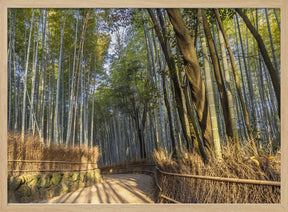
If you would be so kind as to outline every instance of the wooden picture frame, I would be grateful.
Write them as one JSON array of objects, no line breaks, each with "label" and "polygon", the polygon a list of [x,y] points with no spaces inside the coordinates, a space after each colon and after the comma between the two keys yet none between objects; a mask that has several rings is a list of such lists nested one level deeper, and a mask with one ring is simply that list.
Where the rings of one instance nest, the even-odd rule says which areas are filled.
[{"label": "wooden picture frame", "polygon": [[[263,212],[268,211],[288,211],[288,143],[286,142],[288,135],[288,126],[287,122],[288,116],[288,109],[286,106],[288,103],[287,93],[288,89],[288,61],[286,57],[288,54],[288,5],[286,0],[255,0],[251,1],[235,0],[183,0],[179,1],[173,0],[127,0],[123,2],[115,0],[60,0],[56,1],[44,0],[0,0],[0,48],[0,108],[0,139],[1,143],[0,154],[0,211],[32,211],[97,211],[151,211],[190,211],[259,211]],[[48,8],[67,8],[71,7],[92,8],[126,8],[130,7],[145,8],[165,8],[169,7],[186,8],[214,8],[251,8],[281,8],[281,91],[281,153],[281,204],[182,204],[178,205],[172,204],[39,204],[8,204],[7,197],[7,85],[7,19],[7,8]]]}]

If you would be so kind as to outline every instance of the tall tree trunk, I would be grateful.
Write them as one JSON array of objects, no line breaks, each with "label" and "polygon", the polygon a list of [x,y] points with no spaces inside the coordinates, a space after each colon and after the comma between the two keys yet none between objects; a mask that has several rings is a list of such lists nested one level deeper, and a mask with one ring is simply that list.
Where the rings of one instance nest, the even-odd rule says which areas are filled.
[{"label": "tall tree trunk", "polygon": [[166,81],[164,73],[162,75],[163,91],[164,99],[167,113],[168,117],[169,127],[170,131],[170,135],[172,143],[172,156],[175,157],[176,157],[176,145],[174,133],[172,121],[172,111],[170,107],[170,105],[168,99],[166,87]]},{"label": "tall tree trunk", "polygon": [[228,38],[225,31],[223,26],[217,9],[215,9],[214,12],[221,31],[225,41],[226,47],[229,53],[230,59],[231,64],[235,81],[237,93],[240,100],[241,105],[245,122],[248,132],[251,143],[253,149],[253,153],[258,156],[258,152],[254,141],[252,130],[250,124],[249,117],[243,98],[239,80],[237,73],[236,66],[233,55],[232,50],[229,43]]},{"label": "tall tree trunk", "polygon": [[[163,117],[160,117],[160,121],[159,119],[158,121],[158,110],[155,110],[155,127],[156,133],[155,131],[156,137],[156,143],[155,145],[157,150],[159,149],[160,145],[161,145],[159,139],[160,141],[159,135],[160,137],[161,125],[157,122],[159,122],[162,124],[165,122],[162,122],[164,118],[164,104],[162,104],[164,96],[163,99],[161,96],[161,100],[159,97],[159,105],[160,109],[159,110],[160,116],[163,114]],[[154,30],[152,30],[152,34],[154,49],[155,54],[157,63],[158,71],[160,70],[161,72],[162,68],[161,67],[165,68],[164,69],[164,71],[166,71],[166,67],[165,56],[164,57],[163,52],[160,48],[158,52],[158,47],[155,36],[154,35]],[[164,92],[164,89],[166,89],[162,81],[162,74],[157,74],[156,76],[156,80],[159,81],[160,81],[160,92]],[[166,77],[164,77],[165,79],[166,81]],[[164,101],[165,103],[165,98]]]},{"label": "tall tree trunk", "polygon": [[14,73],[13,71],[14,77],[14,114],[14,123],[13,128],[16,133],[18,130],[18,126],[19,126],[18,122],[19,104],[18,106],[19,100],[19,93],[18,95],[19,89],[19,78],[16,73],[16,63],[17,65],[16,56],[15,45],[16,29],[16,14],[17,10],[15,9],[14,15],[13,17],[14,21],[13,21],[15,24],[13,24],[13,35],[12,42],[13,60],[13,67]]},{"label": "tall tree trunk", "polygon": [[55,109],[54,126],[54,141],[57,145],[58,144],[63,141],[60,141],[59,139],[59,131],[60,127],[58,123],[59,123],[59,97],[60,89],[61,73],[62,55],[63,39],[64,35],[65,23],[65,19],[64,15],[61,15],[61,30],[60,47],[60,52],[58,62],[58,73],[57,80],[56,97]]},{"label": "tall tree trunk", "polygon": [[184,58],[185,68],[186,75],[191,85],[191,89],[192,99],[195,109],[197,113],[199,124],[201,128],[204,140],[205,151],[201,150],[201,145],[199,145],[200,150],[204,159],[204,160],[208,160],[208,155],[206,159],[205,154],[207,151],[210,156],[212,154],[213,150],[212,134],[210,113],[205,91],[205,87],[201,77],[201,72],[197,56],[195,47],[189,31],[186,27],[179,9],[167,9],[167,11],[175,32],[179,47],[182,53]]},{"label": "tall tree trunk", "polygon": [[[48,146],[52,145],[51,144],[52,137],[53,133],[52,129],[53,123],[53,114],[52,110],[53,102],[53,92],[54,78],[54,74],[52,71],[52,74],[49,74],[49,83],[48,81],[49,89],[49,94],[48,99],[49,105],[48,105],[47,122],[47,128]],[[54,72],[54,58],[52,55],[53,60],[52,61],[52,66]]]},{"label": "tall tree trunk", "polygon": [[[85,71],[84,74],[84,95],[85,93],[84,100],[84,132],[84,143],[87,148],[89,144],[88,135],[88,113],[89,109],[88,100],[88,88],[90,83],[90,79],[88,72],[87,74],[85,73],[88,71]],[[89,67],[85,70],[92,70],[91,69],[91,67]],[[90,61],[89,64],[91,64],[91,56],[89,60]],[[88,75],[86,78],[87,80],[85,81],[85,75],[86,75]]]},{"label": "tall tree trunk", "polygon": [[[239,36],[240,46],[242,54],[242,57],[244,65],[244,69],[247,83],[248,87],[248,91],[249,92],[245,93],[245,100],[248,110],[249,116],[251,115],[251,111],[253,107],[252,105],[251,98],[251,86],[249,82],[249,78],[247,65],[246,61],[244,48],[242,40],[242,36],[239,22],[237,14],[236,15],[236,19],[238,31]],[[242,71],[241,70],[242,78],[241,77],[242,81],[243,90],[245,91],[246,86],[244,79],[244,75]],[[241,63],[240,57],[239,59],[239,63]],[[238,39],[237,42],[237,47],[238,45]],[[236,33],[236,30],[235,31]]]},{"label": "tall tree trunk", "polygon": [[243,100],[245,104],[246,103],[248,107],[248,104],[249,106],[247,97],[248,95],[246,93],[246,88],[244,80],[244,73],[243,71],[241,58],[240,54],[240,50],[239,50],[240,48],[238,42],[237,25],[236,15],[234,18],[235,34],[237,54],[238,59],[239,63],[240,74],[241,74],[240,76],[242,85],[243,93],[243,98],[244,96]]},{"label": "tall tree trunk", "polygon": [[[252,115],[252,125],[254,128],[257,133],[258,131],[257,124],[256,111],[255,113],[256,108],[254,96],[254,92],[253,88],[251,70],[250,72],[249,55],[248,36],[248,30],[247,33],[247,56],[245,54],[243,42],[241,32],[240,26],[237,15],[236,13],[236,18],[238,29],[239,37],[242,53],[244,65],[245,72],[247,80],[249,95],[248,95],[250,98],[250,118]],[[245,89],[244,83],[243,85],[243,89]],[[248,61],[248,63],[247,65],[246,56]]]},{"label": "tall tree trunk", "polygon": [[140,155],[141,159],[143,159],[147,157],[146,154],[145,146],[144,141],[143,132],[142,128],[140,124],[139,115],[137,114],[135,119],[134,122],[135,120],[136,129],[139,141],[140,149]]},{"label": "tall tree trunk", "polygon": [[140,116],[139,108],[137,108],[136,104],[136,100],[134,94],[128,96],[131,102],[133,111],[132,112],[132,117],[134,121],[136,129],[135,129],[138,136],[139,141],[139,145],[140,155],[141,159],[147,158],[146,147],[145,149],[144,133],[145,125],[147,117],[147,112],[148,102],[146,101],[144,105],[142,114],[142,118],[138,116]]},{"label": "tall tree trunk", "polygon": [[234,109],[234,105],[232,91],[231,86],[229,69],[227,59],[225,44],[224,39],[222,33],[219,28],[219,25],[217,24],[218,31],[222,57],[224,73],[224,76],[227,94],[229,108],[232,125],[233,139],[235,142],[235,143],[239,145],[240,144],[239,139],[239,137],[237,125],[237,120]]},{"label": "tall tree trunk", "polygon": [[275,19],[276,17],[278,27],[281,32],[281,27],[280,22],[278,17],[277,12],[275,8],[273,8],[274,13],[275,15]]},{"label": "tall tree trunk", "polygon": [[224,82],[217,56],[216,52],[216,48],[214,44],[212,36],[206,16],[205,10],[201,8],[201,12],[203,20],[203,26],[204,30],[207,40],[210,53],[214,69],[214,73],[218,88],[220,96],[221,102],[224,118],[226,130],[228,137],[233,138],[232,121],[228,103],[228,98],[227,93]]},{"label": "tall tree trunk", "polygon": [[[39,36],[41,28],[39,23],[38,26],[38,32],[36,33],[36,23],[35,25],[35,33],[36,35],[37,33],[36,49],[34,53],[34,58],[32,70],[32,80],[31,97],[31,106],[30,111],[29,126],[30,130],[32,127],[33,135],[35,134],[35,130],[33,118],[34,108],[34,100],[35,84],[37,68],[38,53],[39,41]],[[41,16],[43,19],[43,13],[41,9]]]},{"label": "tall tree trunk", "polygon": [[26,57],[25,72],[24,76],[24,80],[23,84],[24,84],[23,96],[22,113],[22,123],[21,138],[24,143],[25,126],[25,122],[26,108],[26,102],[27,84],[28,68],[30,52],[30,47],[32,31],[34,18],[34,8],[32,12],[32,16],[31,20],[29,36],[28,40],[28,44]]},{"label": "tall tree trunk", "polygon": [[[178,78],[181,86],[180,92],[181,90],[181,96],[183,115],[184,122],[187,135],[187,136],[190,140],[186,139],[187,143],[187,147],[189,151],[193,149],[197,152],[203,155],[207,154],[205,151],[205,149],[202,136],[198,130],[197,124],[196,122],[198,121],[196,117],[192,115],[192,111],[193,109],[190,100],[189,95],[187,79],[188,78],[184,77],[185,73],[181,72],[180,55],[178,48],[176,48],[177,60],[177,65],[178,71],[176,68],[176,77],[178,81]],[[157,14],[159,18],[162,28],[162,32],[164,36],[165,41],[167,44],[168,52],[171,54],[167,37],[167,32],[166,25],[168,25],[165,21],[161,12],[160,9],[157,9]],[[166,67],[164,64],[164,72]],[[175,92],[171,92],[172,95]],[[193,40],[192,38],[193,43],[195,43]]]},{"label": "tall tree trunk", "polygon": [[[177,76],[177,72],[175,63],[174,59],[170,53],[169,51],[170,51],[166,38],[164,37],[163,36],[161,32],[160,27],[152,9],[148,9],[149,14],[153,22],[156,33],[162,48],[163,54],[164,52],[166,62],[169,68],[169,72],[174,86],[175,94],[176,107],[179,115],[180,121],[185,139],[188,143],[192,143],[191,137],[187,134],[187,129],[185,124],[183,107],[182,102],[181,88],[180,87]],[[206,156],[205,156],[205,157],[209,158]]]},{"label": "tall tree trunk", "polygon": [[[257,102],[255,98],[255,95],[253,83],[254,82],[253,73],[251,70],[250,57],[249,52],[250,54],[249,49],[248,28],[246,28],[246,32],[247,54],[248,74],[247,73],[248,79],[250,96],[250,100],[252,107],[252,121],[254,129],[255,135],[255,137],[258,141],[259,139],[259,133],[260,131],[258,127],[257,116]],[[257,70],[256,71],[257,73]]]},{"label": "tall tree trunk", "polygon": [[183,77],[183,81],[181,87],[182,85],[183,96],[182,101],[183,99],[183,105],[185,118],[185,122],[187,125],[188,132],[191,137],[192,137],[193,141],[194,149],[196,149],[196,151],[202,153],[200,152],[204,150],[203,140],[197,125],[197,119],[193,112],[194,111],[192,106],[190,102],[191,102],[190,99],[191,99],[189,93],[191,93],[191,85],[186,77]]},{"label": "tall tree trunk", "polygon": [[270,23],[269,19],[268,10],[269,9],[265,8],[265,13],[267,24],[268,30],[270,41],[271,46],[272,54],[274,65],[274,66],[276,69],[278,73],[280,79],[280,73],[277,60],[276,57],[274,46],[272,35],[271,30]]},{"label": "tall tree trunk", "polygon": [[[43,14],[43,18],[44,18],[43,22],[42,35],[43,44],[42,45],[42,49],[41,68],[41,72],[43,77],[41,80],[41,86],[40,90],[42,91],[42,95],[40,98],[40,112],[39,116],[40,124],[40,129],[43,136],[44,137],[45,137],[45,133],[44,129],[45,129],[44,125],[45,109],[45,104],[44,104],[46,97],[46,91],[45,86],[47,79],[47,69],[48,51],[48,46],[46,40],[46,34],[48,34],[46,30],[47,14],[47,9],[44,9]],[[49,28],[49,22],[48,24],[48,30]]]},{"label": "tall tree trunk", "polygon": [[95,54],[95,60],[94,58],[95,62],[94,73],[95,76],[93,77],[94,79],[93,83],[92,96],[92,101],[91,118],[91,133],[90,142],[90,146],[93,147],[93,146],[94,137],[93,139],[94,134],[94,104],[95,90],[96,82],[97,66],[97,37],[96,37]]},{"label": "tall tree trunk", "polygon": [[[199,33],[201,43],[204,63],[205,77],[207,92],[209,108],[211,116],[211,120],[212,130],[213,140],[215,149],[215,153],[218,160],[222,160],[222,154],[221,149],[219,132],[218,127],[217,116],[215,107],[214,94],[211,75],[210,67],[208,59],[208,56],[206,43],[204,31],[202,23],[202,17],[201,12],[202,11],[198,10],[198,16],[199,24],[200,28]],[[223,61],[226,57],[224,58],[222,54]],[[233,110],[233,106],[232,104],[232,108]]]},{"label": "tall tree trunk", "polygon": [[[159,99],[159,110],[160,120],[159,125],[161,128],[161,132],[163,141],[166,141],[166,144],[169,144],[168,139],[168,137],[165,125],[165,120],[163,96],[162,95]],[[162,29],[165,35],[166,35],[166,26],[165,21],[163,18],[162,13],[160,9],[157,9],[157,12]],[[154,76],[157,87],[162,94],[163,92],[163,83],[161,79],[159,78],[157,81],[157,76],[156,65],[154,71]],[[163,61],[158,61],[160,62],[159,66],[161,70],[165,71],[166,69],[165,60],[161,60]],[[176,139],[170,138],[174,140],[172,140],[172,149],[174,149],[176,151],[175,140]],[[151,45],[151,49],[153,48],[152,45],[152,40],[149,31],[148,32],[148,38],[150,41]],[[152,58],[153,60],[151,61],[155,63],[155,60],[153,56]],[[176,156],[176,152],[175,153],[174,151],[174,156]],[[158,60],[159,60],[159,58],[155,58]],[[168,46],[167,44],[167,48],[169,48]],[[158,84],[157,82],[159,82],[159,86]],[[166,145],[167,147],[169,146],[167,145]]]},{"label": "tall tree trunk", "polygon": [[71,133],[72,118],[73,114],[73,105],[74,91],[74,87],[75,75],[75,71],[76,63],[75,65],[76,55],[77,40],[78,24],[78,17],[77,15],[76,22],[75,38],[74,49],[73,63],[72,70],[72,77],[70,97],[69,104],[69,109],[68,116],[67,127],[66,144],[68,145],[72,143],[70,141]]},{"label": "tall tree trunk", "polygon": [[[265,138],[268,138],[269,143],[271,143],[271,128],[269,124],[270,120],[267,118],[269,117],[267,105],[267,101],[265,98],[265,93],[266,95],[264,84],[264,76],[262,66],[262,62],[261,57],[255,58],[256,62],[255,61],[256,67],[256,72],[258,69],[257,75],[259,92],[261,101],[261,107],[263,108],[263,112],[264,122],[262,125],[266,132],[264,136],[261,137]],[[256,11],[256,22],[253,15],[253,11],[251,8],[251,12],[253,19],[254,26],[258,32],[258,17],[257,8]],[[255,38],[253,41],[253,45],[254,55],[259,54],[260,56],[260,50],[256,47]],[[259,142],[258,142],[260,147],[262,147],[262,143],[260,138]]]},{"label": "tall tree trunk", "polygon": [[[63,70],[61,74],[62,76],[61,75],[62,80],[61,78],[62,83],[60,84],[62,84],[61,93],[61,120],[60,127],[61,125],[60,136],[61,143],[65,142],[64,141],[64,132],[66,128],[65,123],[64,117],[65,115],[64,107],[65,105],[65,95],[64,78],[64,72]],[[65,55],[64,53],[63,55]]]},{"label": "tall tree trunk", "polygon": [[[212,78],[212,83],[213,87],[215,104],[217,116],[219,131],[220,134],[221,132],[220,138],[226,138],[227,136],[225,126],[224,116],[220,104],[221,104],[221,100],[219,97],[219,91],[217,85],[217,84],[214,73],[213,71],[211,76]],[[215,26],[213,25],[216,25],[212,22],[213,39],[218,60],[219,65],[220,63],[220,57],[217,48],[217,42]],[[211,61],[209,61],[210,69],[212,69],[212,66]],[[229,100],[229,95],[228,90],[229,88],[227,86],[227,94]],[[225,75],[224,74],[224,78],[225,84],[226,82]],[[224,85],[226,86],[226,84]]]},{"label": "tall tree trunk", "polygon": [[[89,14],[90,14],[89,10],[87,10],[82,29],[82,32],[80,42],[79,55],[78,60],[78,64],[76,67],[78,70],[78,76],[76,92],[75,100],[74,115],[73,127],[73,131],[72,136],[73,134],[72,142],[74,147],[75,142],[76,132],[76,125],[77,115],[78,97],[79,89],[80,77],[82,66],[82,62],[84,47],[85,37],[86,29],[89,18]],[[76,74],[77,76],[77,72],[76,70]]]},{"label": "tall tree trunk", "polygon": [[81,71],[80,79],[81,86],[80,84],[80,86],[81,90],[80,88],[81,93],[80,94],[80,104],[79,121],[79,134],[80,146],[82,146],[83,142],[83,106],[84,100],[83,79],[83,72],[85,71],[84,68],[84,63],[83,65],[81,61],[80,63],[81,63],[80,73]]},{"label": "tall tree trunk", "polygon": [[[153,51],[153,46],[151,36],[146,24],[145,15],[144,10],[141,10],[142,14],[142,19],[144,31],[145,40],[148,65],[149,75],[149,79],[151,83],[156,85],[157,89],[157,90],[161,92],[158,83],[157,78],[155,58]],[[160,141],[165,142],[163,131],[162,122],[163,118],[162,113],[163,115],[163,106],[162,101],[163,103],[162,97],[158,97],[158,108],[155,109],[155,116],[156,134],[157,150],[160,146]],[[158,66],[159,68],[159,61],[157,49],[155,46],[155,52]],[[154,40],[154,44],[156,46],[155,39]]]},{"label": "tall tree trunk", "polygon": [[[13,20],[11,20],[8,31],[8,37],[9,41],[8,46],[8,124],[8,132],[11,130],[12,126],[11,127],[12,115],[12,52],[13,54],[12,47],[13,43],[12,38],[12,32]],[[12,16],[12,11],[10,11],[10,14],[8,13],[9,16]],[[14,71],[15,72],[16,72],[15,68]]]},{"label": "tall tree trunk", "polygon": [[[163,96],[165,104],[167,111],[169,127],[170,131],[170,135],[172,146],[172,155],[175,159],[177,155],[176,145],[173,127],[172,120],[172,113],[168,99],[167,93],[166,82],[166,75],[165,77],[166,66],[165,61],[159,61],[159,58],[157,58],[158,64],[160,67],[161,76],[160,87],[157,82],[157,78],[156,67],[154,68],[155,80],[157,87],[157,89],[163,91]],[[162,96],[159,102],[160,114],[161,121],[163,126],[162,125],[162,130],[165,128],[164,115],[162,108],[163,104],[163,101]],[[157,8],[157,11],[160,21],[163,30],[166,31],[166,28],[164,28],[164,21],[161,10]],[[149,33],[148,38],[150,38],[150,47],[153,48],[153,47],[150,34]],[[152,60],[153,64],[155,64],[155,60],[153,54],[152,56]],[[154,45],[155,49],[156,55],[158,55],[156,47]],[[163,135],[165,134],[163,131]]]}]

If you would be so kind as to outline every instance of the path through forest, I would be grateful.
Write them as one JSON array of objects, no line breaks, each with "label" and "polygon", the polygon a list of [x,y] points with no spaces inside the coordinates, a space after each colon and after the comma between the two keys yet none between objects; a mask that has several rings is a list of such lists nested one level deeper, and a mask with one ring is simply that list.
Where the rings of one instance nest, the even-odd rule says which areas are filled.
[{"label": "path through forest", "polygon": [[141,174],[112,174],[110,175],[103,175],[104,181],[103,183],[96,184],[90,187],[80,189],[74,192],[69,193],[58,196],[46,201],[46,203],[154,203],[154,184],[152,176]]}]

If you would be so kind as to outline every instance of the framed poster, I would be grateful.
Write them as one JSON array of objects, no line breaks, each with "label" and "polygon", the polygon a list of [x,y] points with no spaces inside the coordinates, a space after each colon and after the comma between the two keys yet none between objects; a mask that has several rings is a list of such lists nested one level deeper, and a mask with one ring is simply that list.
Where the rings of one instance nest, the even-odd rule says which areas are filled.
[{"label": "framed poster", "polygon": [[[288,209],[287,178],[287,145],[284,141],[287,134],[286,83],[287,79],[285,54],[287,50],[287,7],[282,0],[266,1],[220,1],[214,2],[202,1],[128,1],[124,3],[97,1],[59,1],[53,4],[49,1],[34,1],[2,0],[1,5],[1,45],[0,58],[2,70],[0,74],[1,160],[0,186],[1,190],[1,211],[38,211],[45,210],[80,211],[101,210],[108,211],[183,210],[248,211],[283,211]],[[120,185],[129,178],[132,184],[125,183],[126,189],[139,199],[135,202],[130,202],[128,193],[122,194],[109,184],[116,197],[104,201],[101,194],[93,200],[76,200],[90,184],[75,188],[70,187],[63,193],[56,191],[56,195],[42,197],[40,202],[31,201],[34,192],[32,187],[27,187],[29,196],[24,188],[15,195],[7,190],[20,174],[12,175],[19,171],[31,172],[38,167],[37,190],[52,190],[44,181],[41,172],[46,173],[48,166],[55,173],[69,167],[54,165],[63,162],[75,171],[73,167],[76,163],[79,171],[93,167],[93,161],[109,173],[117,167],[104,169],[106,165],[153,157],[158,167],[160,186],[168,186],[179,191],[173,197],[173,190],[164,189],[159,198],[154,199],[149,194],[141,196],[141,192],[148,189],[150,181],[130,175],[114,183]],[[51,151],[52,157],[45,156],[37,157],[36,143],[19,151],[19,157],[15,148],[9,147],[11,138],[15,141],[28,139],[31,134],[47,146],[46,153]],[[79,160],[65,159],[60,145],[90,147],[99,146],[101,156],[94,161],[90,158],[99,153],[82,153]],[[175,161],[186,160],[182,148],[194,148],[199,155],[190,162],[192,167],[202,164],[198,170],[183,172]],[[228,146],[218,141],[226,137],[239,138],[242,147],[238,154],[239,163],[227,153]],[[64,174],[47,175],[50,181],[64,182]],[[216,172],[205,170],[205,163],[211,164],[211,157],[221,164],[208,166]],[[181,179],[186,173],[194,180],[192,184],[185,184]],[[233,109],[229,111],[229,95],[227,89],[231,86],[230,95],[236,118],[232,119]],[[213,114],[218,117],[219,133],[215,133]],[[264,167],[261,157],[267,149],[266,160],[271,165]],[[238,200],[226,200],[238,196],[237,189],[242,190],[244,195]],[[242,184],[251,183],[250,187],[234,186],[244,177]],[[184,97],[185,82],[189,84],[189,94]],[[236,170],[220,176],[216,174],[233,168]],[[42,199],[62,195],[56,201]],[[162,177],[168,172],[172,175],[174,180]],[[189,115],[190,100],[193,106],[193,115]],[[166,169],[170,162],[179,168]],[[24,185],[27,177],[23,177],[18,186]],[[161,157],[169,159],[161,166]],[[245,138],[250,147],[243,148]],[[231,191],[231,197],[222,193],[226,191]],[[184,123],[195,124],[190,129]],[[197,140],[199,147],[195,147],[193,138]],[[272,199],[262,202],[266,195]],[[246,180],[251,173],[253,181]],[[267,189],[259,189],[264,183]],[[184,197],[197,196],[192,200]],[[133,188],[132,181],[139,185]],[[83,178],[90,180],[87,173]],[[229,73],[232,80],[229,87]],[[243,197],[252,200],[244,202]],[[214,89],[217,93],[209,96]],[[46,166],[49,161],[55,164]],[[274,168],[280,164],[282,169]],[[188,101],[183,106],[183,99]],[[218,109],[211,107],[218,104]],[[214,85],[208,84],[214,80]],[[68,195],[74,198],[70,201]],[[177,178],[177,174],[184,175]]]}]

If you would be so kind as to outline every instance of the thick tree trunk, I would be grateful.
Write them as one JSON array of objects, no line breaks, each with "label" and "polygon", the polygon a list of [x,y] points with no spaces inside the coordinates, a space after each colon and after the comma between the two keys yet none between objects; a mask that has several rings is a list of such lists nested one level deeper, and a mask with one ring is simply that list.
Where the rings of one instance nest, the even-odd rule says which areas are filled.
[{"label": "thick tree trunk", "polygon": [[172,80],[175,92],[175,96],[176,106],[179,116],[184,136],[187,142],[192,143],[191,137],[187,134],[187,129],[185,124],[183,107],[182,103],[182,99],[181,90],[177,76],[177,72],[175,63],[174,59],[170,53],[170,49],[168,49],[168,44],[165,38],[162,34],[159,26],[155,16],[152,10],[153,9],[148,9],[148,11],[153,22],[155,30],[162,48],[163,54],[164,52],[166,62],[169,68],[169,72]]},{"label": "thick tree trunk", "polygon": [[[179,47],[182,53],[184,58],[185,68],[186,75],[191,85],[191,89],[192,99],[198,118],[201,129],[203,134],[205,150],[211,155],[213,151],[212,133],[211,124],[211,120],[210,116],[208,103],[206,97],[205,88],[204,84],[202,80],[200,67],[198,61],[195,47],[189,31],[186,27],[179,9],[167,9],[167,11],[175,32]],[[202,154],[205,160],[208,160],[208,155],[206,159],[203,151]]]}]

